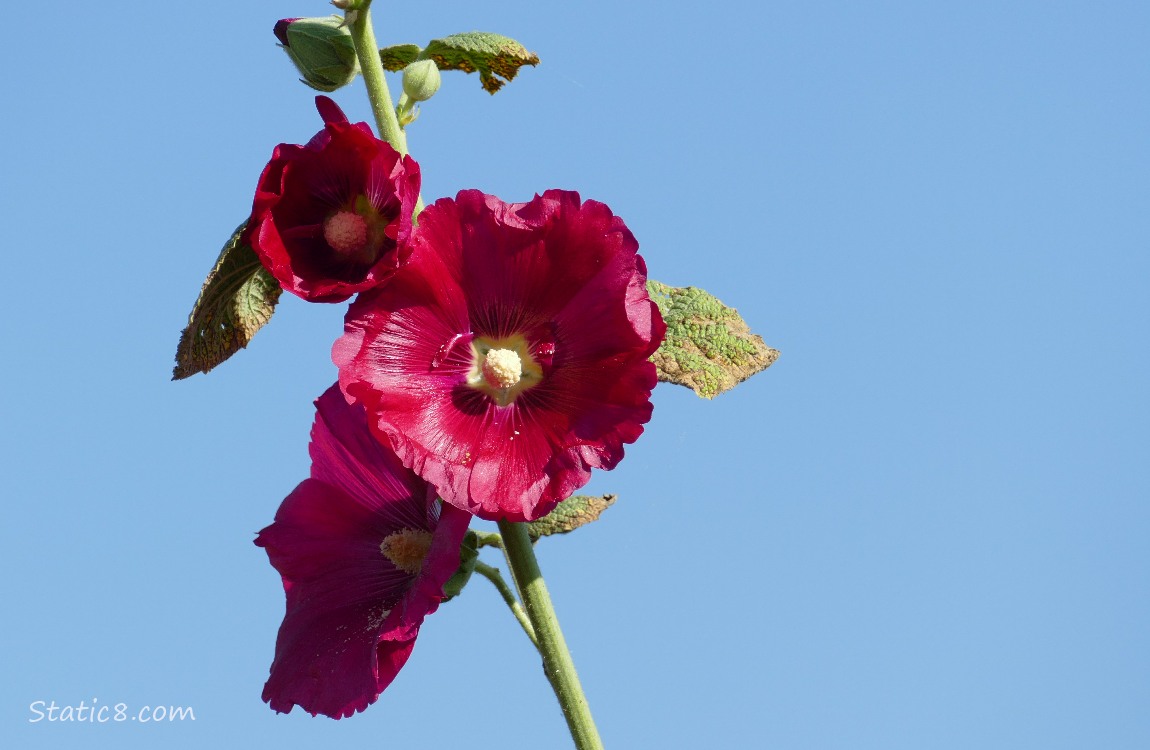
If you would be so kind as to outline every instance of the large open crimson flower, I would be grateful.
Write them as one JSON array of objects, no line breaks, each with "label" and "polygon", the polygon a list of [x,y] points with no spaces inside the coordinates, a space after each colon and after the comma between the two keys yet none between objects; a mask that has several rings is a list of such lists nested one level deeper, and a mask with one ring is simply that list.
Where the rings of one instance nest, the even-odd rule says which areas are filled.
[{"label": "large open crimson flower", "polygon": [[278,712],[289,712],[295,704],[311,713],[340,718],[365,709],[388,686],[410,655],[423,618],[436,610],[443,597],[443,585],[460,565],[460,549],[471,515],[438,501],[433,488],[401,464],[393,453],[371,436],[362,407],[349,405],[335,385],[317,400],[317,413],[311,434],[312,474],[283,501],[272,524],[260,532],[254,543],[263,547],[282,578],[287,604],[263,698]]},{"label": "large open crimson flower", "polygon": [[342,388],[349,400],[365,404],[373,430],[394,448],[403,463],[436,486],[443,500],[486,519],[532,520],[545,514],[589,480],[591,468],[612,469],[623,456],[623,444],[636,441],[651,415],[650,393],[656,382],[655,367],[647,360],[661,342],[666,326],[646,290],[646,269],[631,231],[602,203],[580,200],[578,193],[551,190],[527,203],[511,204],[471,189],[435,203],[420,215],[410,260],[386,285],[360,295],[347,312],[344,335],[332,348]]},{"label": "large open crimson flower", "polygon": [[260,178],[244,238],[253,247],[263,264],[284,288],[305,299],[320,302],[338,302],[386,280],[406,260],[414,207],[420,191],[420,168],[409,156],[402,157],[387,143],[376,138],[366,123],[351,124],[333,100],[319,95],[315,101],[326,126],[305,145],[279,144]]}]

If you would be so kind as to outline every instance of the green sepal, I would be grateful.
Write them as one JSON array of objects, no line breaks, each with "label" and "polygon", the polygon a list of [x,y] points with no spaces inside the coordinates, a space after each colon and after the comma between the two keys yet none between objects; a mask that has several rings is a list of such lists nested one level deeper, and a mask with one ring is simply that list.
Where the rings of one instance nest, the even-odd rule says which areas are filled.
[{"label": "green sepal", "polygon": [[445,601],[459,595],[470,580],[478,560],[478,551],[479,545],[477,536],[474,531],[469,530],[463,540],[460,550],[460,566],[444,585],[443,589],[445,596]]},{"label": "green sepal", "polygon": [[353,41],[342,17],[334,16],[319,18],[301,18],[293,20],[284,27],[284,34],[289,44],[280,45],[302,76],[300,80],[313,89],[330,93],[352,82],[359,71],[358,63]]},{"label": "green sepal", "polygon": [[493,95],[508,81],[512,80],[523,65],[536,66],[539,62],[539,58],[513,39],[494,33],[476,31],[452,35],[429,42],[427,47],[422,49],[415,45],[407,44],[388,47],[380,51],[382,65],[389,71],[399,71],[412,62],[423,59],[433,60],[440,71],[459,70],[468,73],[479,72],[482,88]]},{"label": "green sepal", "polygon": [[561,502],[556,508],[547,515],[527,524],[528,535],[534,541],[541,537],[567,533],[598,520],[604,510],[617,501],[617,494],[607,494],[599,496],[574,495]]},{"label": "green sepal", "polygon": [[200,372],[206,373],[246,346],[258,330],[270,320],[282,291],[280,285],[264,268],[255,252],[248,244],[239,242],[247,223],[243,222],[235,231],[224,246],[215,264],[204,283],[190,315],[188,325],[182,333],[177,348],[173,380],[183,379]]},{"label": "green sepal", "polygon": [[659,380],[688,387],[704,398],[711,399],[773,364],[780,352],[767,346],[761,337],[752,333],[735,309],[726,306],[707,292],[694,287],[675,288],[650,279],[646,285],[651,298],[657,304],[667,326],[666,338],[651,359],[657,368]]}]

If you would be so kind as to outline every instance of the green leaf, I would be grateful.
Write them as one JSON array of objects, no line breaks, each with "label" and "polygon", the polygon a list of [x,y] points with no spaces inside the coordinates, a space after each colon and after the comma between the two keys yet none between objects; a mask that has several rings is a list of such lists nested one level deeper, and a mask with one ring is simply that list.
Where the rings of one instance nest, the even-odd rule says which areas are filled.
[{"label": "green leaf", "polygon": [[213,268],[206,279],[178,344],[173,380],[183,379],[199,372],[208,372],[248,344],[257,331],[269,321],[282,291],[277,281],[266,271],[252,248],[239,242],[247,222],[238,227],[224,246]]},{"label": "green leaf", "polygon": [[470,579],[475,569],[478,558],[478,537],[474,531],[469,530],[462,541],[460,552],[460,564],[456,571],[444,585],[443,590],[446,597],[445,601],[459,595]]},{"label": "green leaf", "polygon": [[513,79],[523,65],[538,65],[539,58],[513,39],[497,34],[485,32],[467,32],[433,40],[423,49],[411,44],[391,46],[380,50],[381,60],[385,69],[396,72],[418,59],[432,59],[440,71],[458,70],[468,73],[479,72],[482,88],[494,95],[506,82]]},{"label": "green leaf", "polygon": [[591,496],[575,495],[563,501],[550,513],[542,518],[528,523],[528,533],[533,541],[543,536],[567,533],[597,520],[606,508],[613,504],[617,498],[613,493],[601,496]]},{"label": "green leaf", "polygon": [[649,294],[658,306],[667,325],[665,341],[651,358],[657,368],[659,381],[687,386],[703,398],[713,398],[773,364],[780,352],[767,346],[760,336],[753,334],[735,309],[726,306],[707,292],[694,287],[675,288],[649,279],[647,286]]},{"label": "green leaf", "polygon": [[384,68],[391,72],[397,72],[418,59],[422,49],[416,44],[404,44],[387,47],[380,50],[381,61]]}]

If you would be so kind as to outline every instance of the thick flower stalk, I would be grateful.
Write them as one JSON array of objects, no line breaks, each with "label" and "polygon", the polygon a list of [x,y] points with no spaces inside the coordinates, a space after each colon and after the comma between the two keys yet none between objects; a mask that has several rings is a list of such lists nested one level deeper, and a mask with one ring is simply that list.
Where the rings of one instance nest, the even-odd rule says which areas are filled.
[{"label": "thick flower stalk", "polygon": [[347,312],[344,335],[332,348],[341,387],[349,400],[365,405],[371,427],[414,471],[434,485],[446,502],[490,520],[530,521],[544,515],[589,480],[592,468],[612,469],[623,456],[623,445],[637,439],[651,415],[650,393],[656,382],[655,368],[649,361],[666,329],[645,288],[646,268],[630,230],[604,204],[580,200],[578,193],[552,190],[527,203],[510,204],[472,189],[436,202],[421,214],[410,261],[387,284],[360,295]]},{"label": "thick flower stalk", "polygon": [[309,713],[341,718],[363,710],[390,684],[409,656],[424,617],[436,610],[443,597],[443,586],[460,564],[460,546],[471,515],[437,501],[433,487],[402,466],[394,454],[370,436],[362,407],[348,405],[335,385],[318,399],[311,446],[312,472],[283,502],[273,524],[261,531],[254,542],[264,548],[283,581],[287,604],[263,698],[277,712],[288,712],[297,704]]},{"label": "thick flower stalk", "polygon": [[320,95],[315,101],[326,126],[305,145],[279,144],[259,180],[252,211],[244,237],[283,288],[311,302],[338,302],[387,280],[406,260],[414,210],[420,191],[420,172],[417,163],[374,136],[366,123],[351,124],[335,102]]}]

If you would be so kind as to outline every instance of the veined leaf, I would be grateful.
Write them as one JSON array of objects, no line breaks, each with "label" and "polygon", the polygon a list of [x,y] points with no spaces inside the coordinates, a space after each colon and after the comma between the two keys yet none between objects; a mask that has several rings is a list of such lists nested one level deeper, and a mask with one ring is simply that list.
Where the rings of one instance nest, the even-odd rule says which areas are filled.
[{"label": "veined leaf", "polygon": [[422,49],[416,44],[402,44],[384,48],[380,50],[381,61],[384,69],[396,73],[418,59]]},{"label": "veined leaf", "polygon": [[206,279],[178,344],[173,380],[183,379],[199,372],[208,372],[248,344],[257,331],[269,321],[282,291],[277,281],[266,271],[252,248],[240,241],[246,222],[238,227],[224,246],[213,268]]},{"label": "veined leaf", "polygon": [[415,60],[428,59],[433,60],[440,71],[458,70],[467,73],[479,72],[482,87],[493,95],[508,81],[512,80],[523,65],[538,65],[539,58],[513,39],[494,33],[476,31],[457,34],[430,41],[427,47],[422,49],[412,44],[397,45],[381,49],[380,54],[383,67],[390,71],[399,71]]},{"label": "veined leaf", "polygon": [[752,333],[735,309],[726,306],[707,292],[694,287],[676,288],[649,279],[647,286],[649,294],[658,306],[667,325],[667,333],[663,343],[651,359],[656,365],[660,381],[689,387],[702,397],[710,399],[765,369],[775,362],[779,355],[778,351],[767,346],[761,337]]},{"label": "veined leaf", "polygon": [[597,520],[606,508],[613,504],[617,498],[613,493],[601,496],[592,496],[574,495],[563,501],[550,513],[542,518],[528,523],[528,535],[534,540],[544,536],[567,533]]}]

